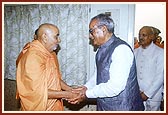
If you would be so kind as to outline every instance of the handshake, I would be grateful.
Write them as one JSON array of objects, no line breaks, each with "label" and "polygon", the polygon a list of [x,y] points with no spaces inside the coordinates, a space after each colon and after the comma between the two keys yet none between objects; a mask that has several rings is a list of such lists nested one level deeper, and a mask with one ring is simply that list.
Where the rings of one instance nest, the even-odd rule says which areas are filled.
[{"label": "handshake", "polygon": [[71,90],[69,90],[68,89],[67,94],[64,99],[67,101],[68,101],[68,103],[74,104],[78,104],[83,101],[87,98],[85,94],[87,89],[88,88],[84,86],[80,86],[80,87],[71,88]]}]

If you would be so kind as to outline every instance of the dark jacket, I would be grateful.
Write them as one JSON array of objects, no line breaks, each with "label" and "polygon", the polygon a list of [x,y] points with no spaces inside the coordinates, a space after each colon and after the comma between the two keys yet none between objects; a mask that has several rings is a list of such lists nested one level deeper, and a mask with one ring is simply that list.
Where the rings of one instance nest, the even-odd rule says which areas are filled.
[{"label": "dark jacket", "polygon": [[[144,109],[143,101],[142,100],[140,96],[139,87],[137,80],[136,66],[135,59],[136,58],[134,58],[127,81],[125,89],[116,96],[112,97],[98,98],[97,101],[97,110],[100,111],[143,111]],[[101,47],[100,47],[98,52],[96,56],[100,54],[100,57],[96,57],[97,73],[97,84],[104,83],[108,81],[110,76],[109,75],[109,69],[112,62],[113,64],[113,60],[111,58],[116,47],[122,44],[124,44],[126,45],[132,50],[130,46],[124,41],[118,38],[114,35]],[[112,77],[111,79],[113,79]],[[117,68],[117,65],[116,66]]]}]

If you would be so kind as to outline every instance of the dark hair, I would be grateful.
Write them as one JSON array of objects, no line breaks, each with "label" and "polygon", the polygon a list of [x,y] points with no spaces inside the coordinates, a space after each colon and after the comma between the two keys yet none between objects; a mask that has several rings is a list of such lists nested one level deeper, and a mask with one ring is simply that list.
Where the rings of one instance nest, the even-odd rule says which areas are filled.
[{"label": "dark hair", "polygon": [[98,14],[98,15],[92,18],[91,20],[92,22],[95,18],[98,22],[98,25],[105,25],[107,28],[108,32],[113,33],[114,33],[114,22],[108,15],[104,14]]}]

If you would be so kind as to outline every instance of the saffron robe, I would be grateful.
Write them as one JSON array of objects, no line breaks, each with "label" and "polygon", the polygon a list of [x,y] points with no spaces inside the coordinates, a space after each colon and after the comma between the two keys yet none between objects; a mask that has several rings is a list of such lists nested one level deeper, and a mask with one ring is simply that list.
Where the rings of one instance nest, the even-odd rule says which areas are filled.
[{"label": "saffron robe", "polygon": [[48,99],[48,90],[54,90],[61,91],[61,84],[60,86],[61,75],[59,71],[58,61],[55,52],[51,53],[47,51],[41,43],[37,40],[34,40],[30,43],[26,44],[21,53],[18,57],[17,62],[16,83],[17,81],[17,93],[16,97],[18,98],[19,97],[20,98],[21,106],[21,110],[26,111],[62,111],[63,109],[63,103],[61,99]]}]

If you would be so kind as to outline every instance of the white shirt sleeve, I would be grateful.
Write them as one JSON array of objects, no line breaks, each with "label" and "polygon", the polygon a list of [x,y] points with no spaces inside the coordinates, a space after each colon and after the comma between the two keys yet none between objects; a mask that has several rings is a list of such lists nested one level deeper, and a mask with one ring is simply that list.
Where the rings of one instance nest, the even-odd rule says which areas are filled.
[{"label": "white shirt sleeve", "polygon": [[[133,54],[131,50],[128,46],[124,45],[118,45],[120,46],[116,47],[113,53],[112,58],[112,62],[110,66],[110,79],[105,83],[100,83],[99,85],[95,85],[93,88],[89,88],[86,92],[86,96],[89,98],[107,97],[112,97],[117,95],[122,91],[124,90],[126,85],[127,79],[129,75],[130,69],[132,65],[133,61]],[[96,82],[96,79],[95,80]],[[86,86],[87,88],[87,85]]]},{"label": "white shirt sleeve", "polygon": [[91,89],[96,86],[96,79],[97,73],[96,68],[93,75],[84,86],[86,86],[88,90]]}]

